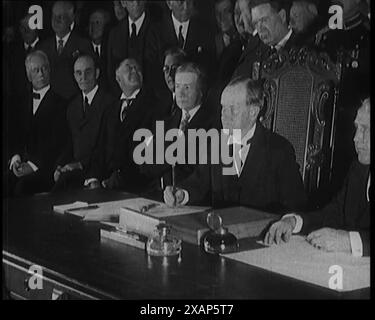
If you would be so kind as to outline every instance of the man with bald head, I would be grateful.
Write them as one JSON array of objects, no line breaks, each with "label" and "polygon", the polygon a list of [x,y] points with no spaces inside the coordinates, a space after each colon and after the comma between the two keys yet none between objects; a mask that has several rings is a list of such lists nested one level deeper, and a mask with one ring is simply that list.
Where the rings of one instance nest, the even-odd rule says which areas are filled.
[{"label": "man with bald head", "polygon": [[315,212],[304,214],[289,214],[271,226],[265,238],[266,244],[278,243],[289,240],[292,233],[303,233],[308,234],[306,239],[310,244],[319,249],[330,252],[343,252],[357,256],[368,256],[370,252],[370,160],[370,113],[371,107],[369,98],[367,98],[358,110],[354,123],[356,130],[354,137],[354,143],[357,154],[357,159],[353,162],[344,184],[341,190],[333,200],[323,209]]},{"label": "man with bald head", "polygon": [[85,183],[91,188],[119,189],[131,192],[140,192],[146,185],[146,179],[139,173],[139,167],[133,162],[133,151],[137,143],[133,141],[133,136],[135,131],[140,128],[151,129],[154,116],[155,101],[144,87],[142,70],[139,63],[135,59],[129,58],[121,62],[116,71],[116,79],[121,90],[121,94],[117,98],[112,108],[108,109],[103,120],[103,125],[100,135],[100,139],[94,154],[92,164]]},{"label": "man with bald head", "polygon": [[18,104],[22,104],[23,110],[18,115],[19,119],[18,128],[18,137],[20,140],[16,147],[12,151],[14,152],[9,164],[8,185],[6,189],[6,194],[18,196],[48,191],[53,185],[53,175],[54,165],[60,151],[64,147],[67,135],[66,112],[66,108],[65,101],[53,91],[50,85],[50,67],[48,58],[44,52],[37,50],[29,54],[26,58],[25,63],[27,78],[32,87],[32,95],[29,94],[24,97],[18,97]]},{"label": "man with bald head", "polygon": [[73,29],[75,16],[74,7],[73,3],[69,1],[56,1],[52,8],[52,28],[55,34],[51,37],[43,41],[40,48],[46,53],[49,58],[51,67],[51,85],[54,90],[67,100],[71,100],[79,91],[74,79],[72,71],[75,58],[81,54],[93,54],[92,48],[88,40],[79,36]]},{"label": "man with bald head", "polygon": [[[198,165],[193,174],[174,188],[167,186],[164,192],[164,200],[169,205],[200,204],[208,204],[216,207],[239,206],[247,206],[277,213],[284,213],[295,208],[303,208],[306,203],[306,196],[292,145],[284,138],[264,128],[258,120],[259,113],[264,104],[264,94],[261,82],[244,77],[240,77],[231,81],[224,90],[221,97],[222,110],[221,117],[223,128],[226,134],[220,137],[226,141],[220,145],[229,145],[233,151],[233,161],[230,168],[221,161],[217,164]],[[203,201],[208,198],[208,202]],[[228,169],[232,169],[229,173]]]}]

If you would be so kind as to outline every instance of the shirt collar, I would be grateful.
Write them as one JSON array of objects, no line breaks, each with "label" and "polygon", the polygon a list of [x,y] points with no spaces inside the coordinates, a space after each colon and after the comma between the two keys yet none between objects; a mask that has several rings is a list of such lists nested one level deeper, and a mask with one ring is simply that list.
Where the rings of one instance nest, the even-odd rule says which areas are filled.
[{"label": "shirt collar", "polygon": [[97,44],[96,45],[93,41],[92,44],[92,45],[94,48],[99,47],[100,48],[101,47],[101,43]]},{"label": "shirt collar", "polygon": [[285,37],[281,39],[278,44],[277,44],[273,47],[278,51],[285,46],[285,45],[290,38],[292,34],[292,29],[289,29],[288,33],[284,36]]},{"label": "shirt collar", "polygon": [[33,89],[33,92],[39,94],[40,94],[40,100],[38,101],[41,101],[44,97],[46,93],[47,93],[50,88],[50,85],[47,86],[39,90],[37,90]]},{"label": "shirt collar", "polygon": [[135,21],[131,20],[130,16],[129,18],[128,16],[129,30],[129,34],[131,34],[132,30],[132,23],[135,23],[136,27],[136,31],[137,35],[138,35],[140,28],[141,28],[145,18],[145,12],[143,12],[143,14]]},{"label": "shirt collar", "polygon": [[237,135],[231,135],[228,140],[228,144],[235,144],[246,145],[248,140],[252,138],[254,135],[256,128],[256,122],[253,127],[247,132],[245,136],[242,137],[240,141],[239,139],[240,137]]},{"label": "shirt collar", "polygon": [[188,112],[190,116],[189,121],[193,120],[192,119],[198,111],[200,109],[201,105],[200,104],[198,105],[197,106],[193,108],[188,111],[187,111],[183,109],[182,110],[183,115],[184,117],[187,112]]},{"label": "shirt collar", "polygon": [[182,25],[182,34],[185,40],[186,38],[186,37],[189,25],[190,19],[184,22],[180,22],[174,17],[173,13],[171,13],[172,17],[173,23],[177,37],[178,37],[179,33],[180,26]]},{"label": "shirt collar", "polygon": [[39,37],[37,37],[33,43],[29,44],[24,43],[24,47],[26,51],[31,45],[31,48],[34,48],[38,42],[39,41]]},{"label": "shirt collar", "polygon": [[88,102],[90,106],[95,95],[98,90],[98,85],[96,85],[93,90],[92,90],[87,94],[86,95],[82,92],[84,100],[86,96],[88,98]]},{"label": "shirt collar", "polygon": [[[66,43],[68,40],[70,36],[71,32],[71,30],[69,33],[62,38],[61,38],[63,41],[63,45],[65,48]],[[60,39],[56,34],[56,40],[57,46]]]},{"label": "shirt collar", "polygon": [[120,100],[123,99],[135,99],[140,91],[140,89],[137,89],[137,91],[136,89],[130,97],[128,97],[124,94],[126,93],[122,93],[121,98],[120,96]]}]

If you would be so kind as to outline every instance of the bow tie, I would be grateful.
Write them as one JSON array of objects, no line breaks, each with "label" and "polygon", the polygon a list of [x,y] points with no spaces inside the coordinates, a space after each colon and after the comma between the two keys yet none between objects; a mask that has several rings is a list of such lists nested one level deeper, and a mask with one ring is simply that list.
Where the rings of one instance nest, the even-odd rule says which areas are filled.
[{"label": "bow tie", "polygon": [[41,95],[38,93],[33,92],[32,95],[33,99],[36,100],[40,100],[41,99]]}]

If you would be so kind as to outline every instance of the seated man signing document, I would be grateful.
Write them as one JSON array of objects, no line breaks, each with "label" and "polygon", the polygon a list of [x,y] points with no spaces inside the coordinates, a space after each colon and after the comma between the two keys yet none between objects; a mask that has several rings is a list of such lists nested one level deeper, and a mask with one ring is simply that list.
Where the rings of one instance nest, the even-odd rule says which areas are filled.
[{"label": "seated man signing document", "polygon": [[[164,192],[164,201],[170,205],[199,204],[204,205],[208,204],[216,208],[234,206],[247,206],[280,214],[303,209],[306,203],[306,197],[304,188],[293,148],[289,141],[279,135],[268,130],[258,121],[259,114],[264,102],[264,94],[262,84],[244,77],[240,77],[231,81],[224,90],[221,97],[222,110],[221,117],[223,129],[220,139],[224,139],[223,142],[209,149],[208,155],[213,159],[215,154],[220,156],[217,162],[208,160],[208,164],[200,164],[187,179],[173,187],[167,186]],[[230,164],[233,170],[224,170],[229,168],[224,160],[225,153],[232,155]]]},{"label": "seated man signing document", "polygon": [[356,132],[354,138],[355,148],[358,155],[358,160],[354,161],[350,169],[343,187],[336,197],[325,207],[321,210],[312,213],[295,215],[286,215],[280,220],[272,225],[266,235],[264,240],[265,244],[269,245],[275,242],[278,244],[281,240],[288,241],[292,233],[296,233],[301,232],[306,233],[310,232],[306,238],[313,246],[326,251],[337,252],[344,252],[358,256],[368,256],[370,251],[370,237],[369,233],[370,219],[370,200],[369,195],[370,179],[370,100],[368,97],[362,104],[358,111],[354,123],[356,128]]}]

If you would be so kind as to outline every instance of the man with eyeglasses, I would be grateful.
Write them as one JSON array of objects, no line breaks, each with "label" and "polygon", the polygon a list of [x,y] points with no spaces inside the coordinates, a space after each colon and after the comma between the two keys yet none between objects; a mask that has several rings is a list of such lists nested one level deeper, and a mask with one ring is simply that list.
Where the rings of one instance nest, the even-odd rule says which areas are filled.
[{"label": "man with eyeglasses", "polygon": [[165,56],[163,70],[165,84],[164,88],[167,88],[167,90],[159,91],[159,94],[162,95],[160,106],[160,114],[163,118],[171,116],[177,106],[176,106],[175,83],[175,76],[176,70],[179,66],[185,62],[186,58],[186,53],[182,49],[178,47],[168,49],[165,53]]}]

